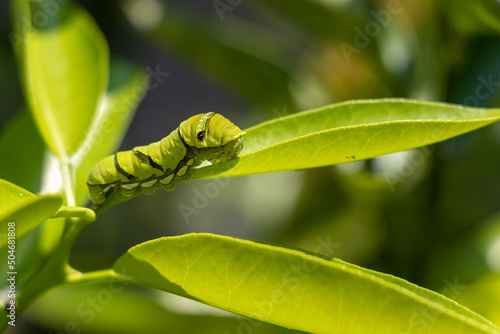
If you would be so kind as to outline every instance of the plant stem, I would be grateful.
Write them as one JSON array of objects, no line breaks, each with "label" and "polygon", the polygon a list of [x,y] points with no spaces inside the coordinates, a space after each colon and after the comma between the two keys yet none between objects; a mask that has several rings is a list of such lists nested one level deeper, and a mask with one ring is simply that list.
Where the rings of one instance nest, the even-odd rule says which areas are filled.
[{"label": "plant stem", "polygon": [[62,176],[67,206],[76,206],[74,181],[75,177],[75,172],[72,164],[69,160],[65,159],[60,159],[60,168]]},{"label": "plant stem", "polygon": [[51,289],[66,282],[68,277],[75,274],[68,264],[69,254],[73,244],[81,229],[89,223],[81,219],[74,219],[68,218],[66,224],[67,228],[59,245],[52,253],[46,264],[37,274],[33,276],[20,287],[18,299],[18,309],[19,315],[37,299]]},{"label": "plant stem", "polygon": [[112,269],[100,270],[90,272],[86,273],[82,273],[71,268],[72,272],[66,276],[66,283],[72,285],[80,285],[99,282],[108,281],[113,279],[117,279],[117,275]]},{"label": "plant stem", "polygon": [[96,213],[92,210],[87,208],[82,207],[78,207],[62,206],[54,215],[52,218],[58,218],[62,217],[71,218],[77,218],[82,219],[88,222],[92,222],[95,221],[96,217]]}]

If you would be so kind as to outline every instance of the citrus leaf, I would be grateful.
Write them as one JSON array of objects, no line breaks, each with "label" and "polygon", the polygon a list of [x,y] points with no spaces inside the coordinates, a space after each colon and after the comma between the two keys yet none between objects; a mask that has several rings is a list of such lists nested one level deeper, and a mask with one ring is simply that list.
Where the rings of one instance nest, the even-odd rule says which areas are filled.
[{"label": "citrus leaf", "polygon": [[[167,237],[146,242],[132,248],[117,261],[113,268],[117,275],[132,282],[184,296],[222,309],[286,327],[317,333],[497,333],[499,329],[485,319],[441,295],[392,276],[365,269],[339,260],[328,260],[299,251],[209,234],[191,234],[178,237]],[[425,314],[432,314],[432,318],[425,318]]]},{"label": "citrus leaf", "polygon": [[2,230],[0,233],[0,248],[4,247],[7,243],[10,223],[15,223],[14,229],[16,238],[20,237],[33,229],[44,221],[49,218],[59,209],[62,204],[62,197],[57,195],[37,196],[7,181],[0,179],[0,202],[2,205],[0,208],[0,226]]},{"label": "citrus leaf", "polygon": [[246,130],[244,148],[239,157],[223,165],[207,167],[192,171],[192,179],[207,178],[217,176],[236,176],[310,168],[362,160],[400,151],[416,148],[445,140],[490,124],[500,119],[500,109],[492,109],[470,108],[459,105],[398,99],[383,99],[379,100],[362,100],[345,102],[307,111],[262,123]]},{"label": "citrus leaf", "polygon": [[47,0],[36,1],[16,0],[14,4],[16,31],[22,43],[16,49],[21,67],[21,76],[26,96],[38,127],[46,143],[59,158],[67,158],[77,149],[85,137],[106,86],[108,77],[108,48],[105,40],[94,21],[85,10],[71,3],[60,3]]}]

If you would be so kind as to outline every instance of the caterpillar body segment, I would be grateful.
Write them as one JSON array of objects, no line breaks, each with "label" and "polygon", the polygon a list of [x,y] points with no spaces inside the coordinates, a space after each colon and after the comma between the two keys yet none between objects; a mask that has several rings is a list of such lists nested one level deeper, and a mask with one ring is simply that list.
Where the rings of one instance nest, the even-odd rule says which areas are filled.
[{"label": "caterpillar body segment", "polygon": [[197,166],[207,159],[212,163],[220,163],[228,161],[236,157],[243,147],[244,132],[220,114],[210,113],[196,115],[183,122],[180,126],[163,139],[145,146],[140,146],[128,151],[119,152],[100,161],[92,170],[87,180],[91,199],[98,206],[111,200],[119,202],[135,196],[141,193],[149,193],[158,188],[173,189],[178,181],[189,179],[192,168]]}]

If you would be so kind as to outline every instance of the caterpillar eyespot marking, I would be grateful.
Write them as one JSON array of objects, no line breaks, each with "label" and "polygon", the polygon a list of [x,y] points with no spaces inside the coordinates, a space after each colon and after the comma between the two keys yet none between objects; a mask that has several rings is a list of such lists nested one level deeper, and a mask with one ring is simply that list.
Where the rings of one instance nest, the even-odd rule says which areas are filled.
[{"label": "caterpillar eyespot marking", "polygon": [[102,160],[94,166],[89,175],[87,182],[91,199],[97,205],[101,205],[109,200],[111,196],[120,196],[124,200],[142,193],[149,193],[160,187],[167,189],[173,189],[176,183],[174,178],[190,179],[192,168],[198,166],[204,161],[215,163],[226,162],[236,157],[242,149],[243,145],[245,132],[221,115],[213,112],[195,115],[183,122],[166,137],[159,141],[145,146],[139,146],[130,151],[119,152]]},{"label": "caterpillar eyespot marking", "polygon": [[197,138],[200,142],[201,141],[205,138],[205,133],[204,131],[200,131],[199,133],[198,131]]}]

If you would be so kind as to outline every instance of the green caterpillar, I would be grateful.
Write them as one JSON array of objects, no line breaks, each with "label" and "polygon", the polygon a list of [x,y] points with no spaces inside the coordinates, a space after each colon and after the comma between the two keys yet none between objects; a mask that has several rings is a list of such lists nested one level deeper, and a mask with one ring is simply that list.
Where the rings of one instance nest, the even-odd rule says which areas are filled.
[{"label": "green caterpillar", "polygon": [[119,152],[100,161],[92,170],[87,180],[90,196],[93,201],[98,207],[113,198],[113,201],[123,201],[142,193],[149,193],[160,187],[168,189],[174,189],[176,176],[187,180],[191,175],[191,169],[206,160],[215,163],[222,163],[235,158],[242,149],[245,132],[221,115],[213,112],[196,115],[181,123],[179,127],[161,140],[145,146],[140,146],[129,151]]}]

